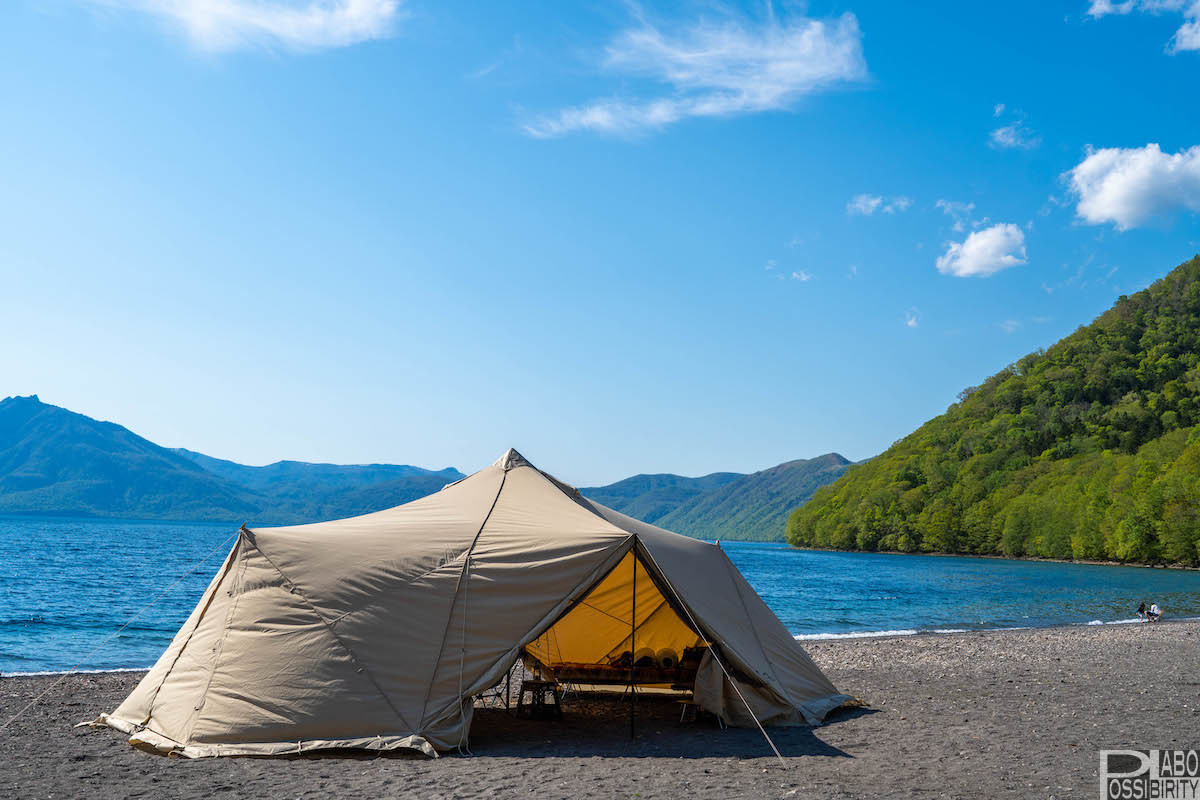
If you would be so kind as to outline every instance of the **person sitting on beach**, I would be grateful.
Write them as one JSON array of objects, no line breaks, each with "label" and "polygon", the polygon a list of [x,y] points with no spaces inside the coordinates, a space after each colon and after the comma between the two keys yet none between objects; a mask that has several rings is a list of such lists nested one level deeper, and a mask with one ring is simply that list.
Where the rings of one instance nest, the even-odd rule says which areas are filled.
[{"label": "person sitting on beach", "polygon": [[1146,613],[1146,605],[1143,600],[1140,604],[1137,610],[1138,615],[1141,622],[1147,622]]},{"label": "person sitting on beach", "polygon": [[1158,622],[1162,615],[1162,612],[1157,603],[1152,603],[1149,609],[1147,616],[1151,622]]}]

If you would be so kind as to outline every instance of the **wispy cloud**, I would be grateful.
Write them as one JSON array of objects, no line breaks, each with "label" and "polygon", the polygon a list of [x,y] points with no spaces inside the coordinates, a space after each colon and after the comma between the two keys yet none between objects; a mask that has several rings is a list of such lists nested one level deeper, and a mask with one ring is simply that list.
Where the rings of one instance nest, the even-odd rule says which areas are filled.
[{"label": "wispy cloud", "polygon": [[1017,122],[991,130],[989,137],[990,144],[994,147],[1002,149],[1034,149],[1040,144],[1040,138],[1036,136],[1032,130]]},{"label": "wispy cloud", "polygon": [[994,148],[1001,149],[1034,149],[1040,145],[1041,140],[1032,129],[1026,126],[1024,115],[1021,111],[1006,112],[1007,105],[1003,103],[994,106],[993,116],[998,119],[1007,116],[1011,121],[1007,124],[994,129],[989,133],[989,145]]},{"label": "wispy cloud", "polygon": [[199,47],[210,50],[223,51],[256,46],[280,46],[297,50],[313,50],[344,46],[388,36],[401,15],[401,0],[82,0],[87,3],[139,12],[159,18],[180,29]]},{"label": "wispy cloud", "polygon": [[915,328],[919,326],[921,317],[921,313],[915,306],[905,312],[904,317],[904,326],[911,328]]},{"label": "wispy cloud", "polygon": [[493,60],[467,73],[466,77],[475,80],[480,80],[492,74],[506,63],[523,52],[522,38],[518,35],[514,35],[511,45],[505,49]]},{"label": "wispy cloud", "polygon": [[1076,213],[1085,223],[1095,225],[1112,222],[1121,231],[1141,225],[1151,218],[1182,208],[1200,213],[1200,145],[1172,154],[1163,153],[1158,144],[1151,143],[1141,148],[1108,148],[1088,151],[1087,157],[1064,176],[1077,200]]},{"label": "wispy cloud", "polygon": [[1200,50],[1200,0],[1127,0],[1115,3],[1110,0],[1092,0],[1087,13],[1094,18],[1115,15],[1127,15],[1135,11],[1154,14],[1182,14],[1183,22],[1166,47],[1167,51],[1173,53]]},{"label": "wispy cloud", "polygon": [[953,201],[938,199],[935,206],[953,219],[953,229],[958,232],[963,232],[971,222],[971,214],[975,208],[975,203]]},{"label": "wispy cloud", "polygon": [[1000,271],[1027,263],[1027,259],[1024,234],[1020,227],[1011,223],[1003,223],[970,233],[963,242],[949,242],[945,253],[937,259],[936,266],[939,272],[958,277],[986,277]]},{"label": "wispy cloud", "polygon": [[631,134],[664,127],[691,117],[718,117],[794,108],[805,97],[817,91],[864,79],[868,75],[857,18],[848,12],[835,19],[785,18],[770,13],[761,21],[731,16],[684,26],[674,24],[660,28],[645,19],[616,37],[607,47],[601,66],[610,73],[631,78],[644,78],[655,85],[657,97],[601,99],[535,119],[524,126],[525,133],[538,138],[550,138],[581,131],[615,134]]},{"label": "wispy cloud", "polygon": [[1043,315],[1033,316],[1025,319],[1010,318],[997,323],[997,327],[1006,335],[1010,335],[1022,329],[1028,325],[1043,325],[1052,321],[1052,317]]},{"label": "wispy cloud", "polygon": [[811,281],[814,277],[811,273],[802,270],[792,272],[791,278],[797,280],[804,282]]},{"label": "wispy cloud", "polygon": [[893,214],[907,210],[912,204],[911,198],[904,196],[898,196],[886,198],[880,195],[863,194],[855,195],[847,204],[845,209],[849,215],[858,215],[869,216],[878,211],[887,214]]}]

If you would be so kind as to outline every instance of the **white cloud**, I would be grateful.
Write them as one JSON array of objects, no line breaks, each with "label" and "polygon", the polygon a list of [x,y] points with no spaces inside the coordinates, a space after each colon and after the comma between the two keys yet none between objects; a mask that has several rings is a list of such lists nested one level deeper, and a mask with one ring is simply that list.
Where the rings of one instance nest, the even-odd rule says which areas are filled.
[{"label": "white cloud", "polygon": [[1092,0],[1092,1],[1087,13],[1094,18],[1097,18],[1111,14],[1115,14],[1122,15],[1130,13],[1133,9],[1135,4],[1135,0],[1128,0],[1125,2],[1119,2],[1114,4],[1111,0]]},{"label": "white cloud", "polygon": [[1005,334],[1010,334],[1014,333],[1021,328],[1023,324],[1020,320],[1010,319],[1000,322],[999,326]]},{"label": "white cloud", "polygon": [[1179,208],[1200,212],[1200,145],[1173,154],[1163,153],[1158,144],[1149,144],[1141,148],[1110,148],[1091,150],[1083,161],[1064,175],[1077,201],[1076,214],[1086,223],[1096,225],[1111,222],[1120,230],[1127,230],[1143,223],[1151,217],[1167,213]]},{"label": "white cloud", "polygon": [[657,84],[663,96],[650,99],[606,99],[562,110],[523,126],[531,137],[550,138],[584,130],[612,134],[629,134],[662,127],[690,117],[712,117],[791,109],[803,98],[825,88],[865,79],[867,71],[857,19],[849,12],[835,19],[779,18],[770,13],[763,22],[731,17],[717,21],[703,21],[679,31],[678,24],[659,29],[646,20],[621,34],[607,47],[603,68],[627,78],[645,78]]},{"label": "white cloud", "polygon": [[915,307],[914,307],[905,312],[904,326],[911,328],[915,328],[919,325],[921,316],[920,311]]},{"label": "white cloud", "polygon": [[860,194],[851,199],[846,208],[848,214],[872,215],[883,203],[883,197],[875,195]]},{"label": "white cloud", "polygon": [[958,232],[963,232],[970,221],[970,216],[975,208],[975,204],[940,199],[936,201],[935,206],[940,209],[954,220],[953,229]]},{"label": "white cloud", "polygon": [[84,0],[93,4],[134,10],[158,17],[181,29],[200,47],[211,50],[231,50],[249,46],[278,45],[299,50],[310,50],[344,46],[387,36],[400,16],[401,0]]},{"label": "white cloud", "polygon": [[805,282],[812,280],[814,276],[803,270],[792,272],[791,278]]},{"label": "white cloud", "polygon": [[1200,50],[1200,0],[1127,0],[1115,3],[1110,0],[1092,0],[1087,13],[1094,18],[1098,18],[1111,15],[1127,15],[1134,11],[1154,14],[1177,13],[1182,15],[1184,21],[1172,38],[1167,47],[1168,52],[1174,53]]},{"label": "white cloud", "polygon": [[882,195],[858,194],[848,202],[846,207],[847,213],[852,215],[857,214],[867,216],[874,214],[878,210],[888,214],[893,214],[907,210],[912,204],[912,199],[903,195],[885,199]]},{"label": "white cloud", "polygon": [[[989,139],[990,146],[1000,149],[1034,149],[1042,142],[1034,131],[1025,126],[1024,113],[1018,110],[1014,110],[1007,115],[1015,120],[1010,123],[994,129],[990,132]],[[996,105],[993,110],[993,116],[998,119],[1005,115],[1007,106],[1002,103]]]},{"label": "white cloud", "polygon": [[1032,149],[1037,147],[1041,140],[1032,130],[1026,127],[1019,121],[1014,123],[994,129],[990,132],[989,141],[992,147],[1003,149]]},{"label": "white cloud", "polygon": [[1027,263],[1024,233],[1019,226],[1008,222],[970,233],[963,242],[949,242],[945,253],[937,259],[936,266],[939,272],[960,277],[985,277],[1008,268]]}]

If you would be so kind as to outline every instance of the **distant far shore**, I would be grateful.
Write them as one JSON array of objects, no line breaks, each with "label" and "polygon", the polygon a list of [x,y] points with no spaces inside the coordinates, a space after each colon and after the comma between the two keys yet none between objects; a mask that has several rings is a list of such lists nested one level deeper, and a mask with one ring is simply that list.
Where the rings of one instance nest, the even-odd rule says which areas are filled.
[{"label": "distant far shore", "polygon": [[245,521],[241,521],[192,518],[143,518],[90,514],[83,512],[56,512],[20,511],[18,512],[0,512],[0,520],[18,520],[72,522],[102,522],[148,524],[182,525],[231,526],[235,529]]},{"label": "distant far shore", "polygon": [[788,544],[790,548],[795,550],[817,552],[897,555],[906,556],[927,556],[957,558],[970,558],[1013,561],[1038,562],[1100,566],[1112,566],[1195,571],[1200,571],[1200,567],[1175,563],[1161,563],[1151,564],[1136,562],[1125,562],[1110,560],[1091,560],[1054,558],[1031,556],[1008,556],[988,554],[955,553],[937,552],[913,552],[893,550],[877,550],[873,551],[797,546]]}]

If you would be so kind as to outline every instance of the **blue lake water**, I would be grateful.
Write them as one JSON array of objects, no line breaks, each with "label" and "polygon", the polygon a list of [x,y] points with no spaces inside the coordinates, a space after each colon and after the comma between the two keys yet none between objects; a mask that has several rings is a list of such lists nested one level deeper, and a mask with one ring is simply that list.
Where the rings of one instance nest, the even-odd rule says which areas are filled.
[{"label": "blue lake water", "polygon": [[[779,544],[722,542],[732,560],[790,630],[801,639],[892,633],[1120,622],[1135,619],[1138,601],[1157,601],[1170,617],[1200,617],[1200,572],[966,558],[798,551]],[[210,558],[83,665],[81,669],[143,668],[152,665],[193,607],[232,545],[234,525],[0,517],[0,673],[68,670],[206,555]]]}]

